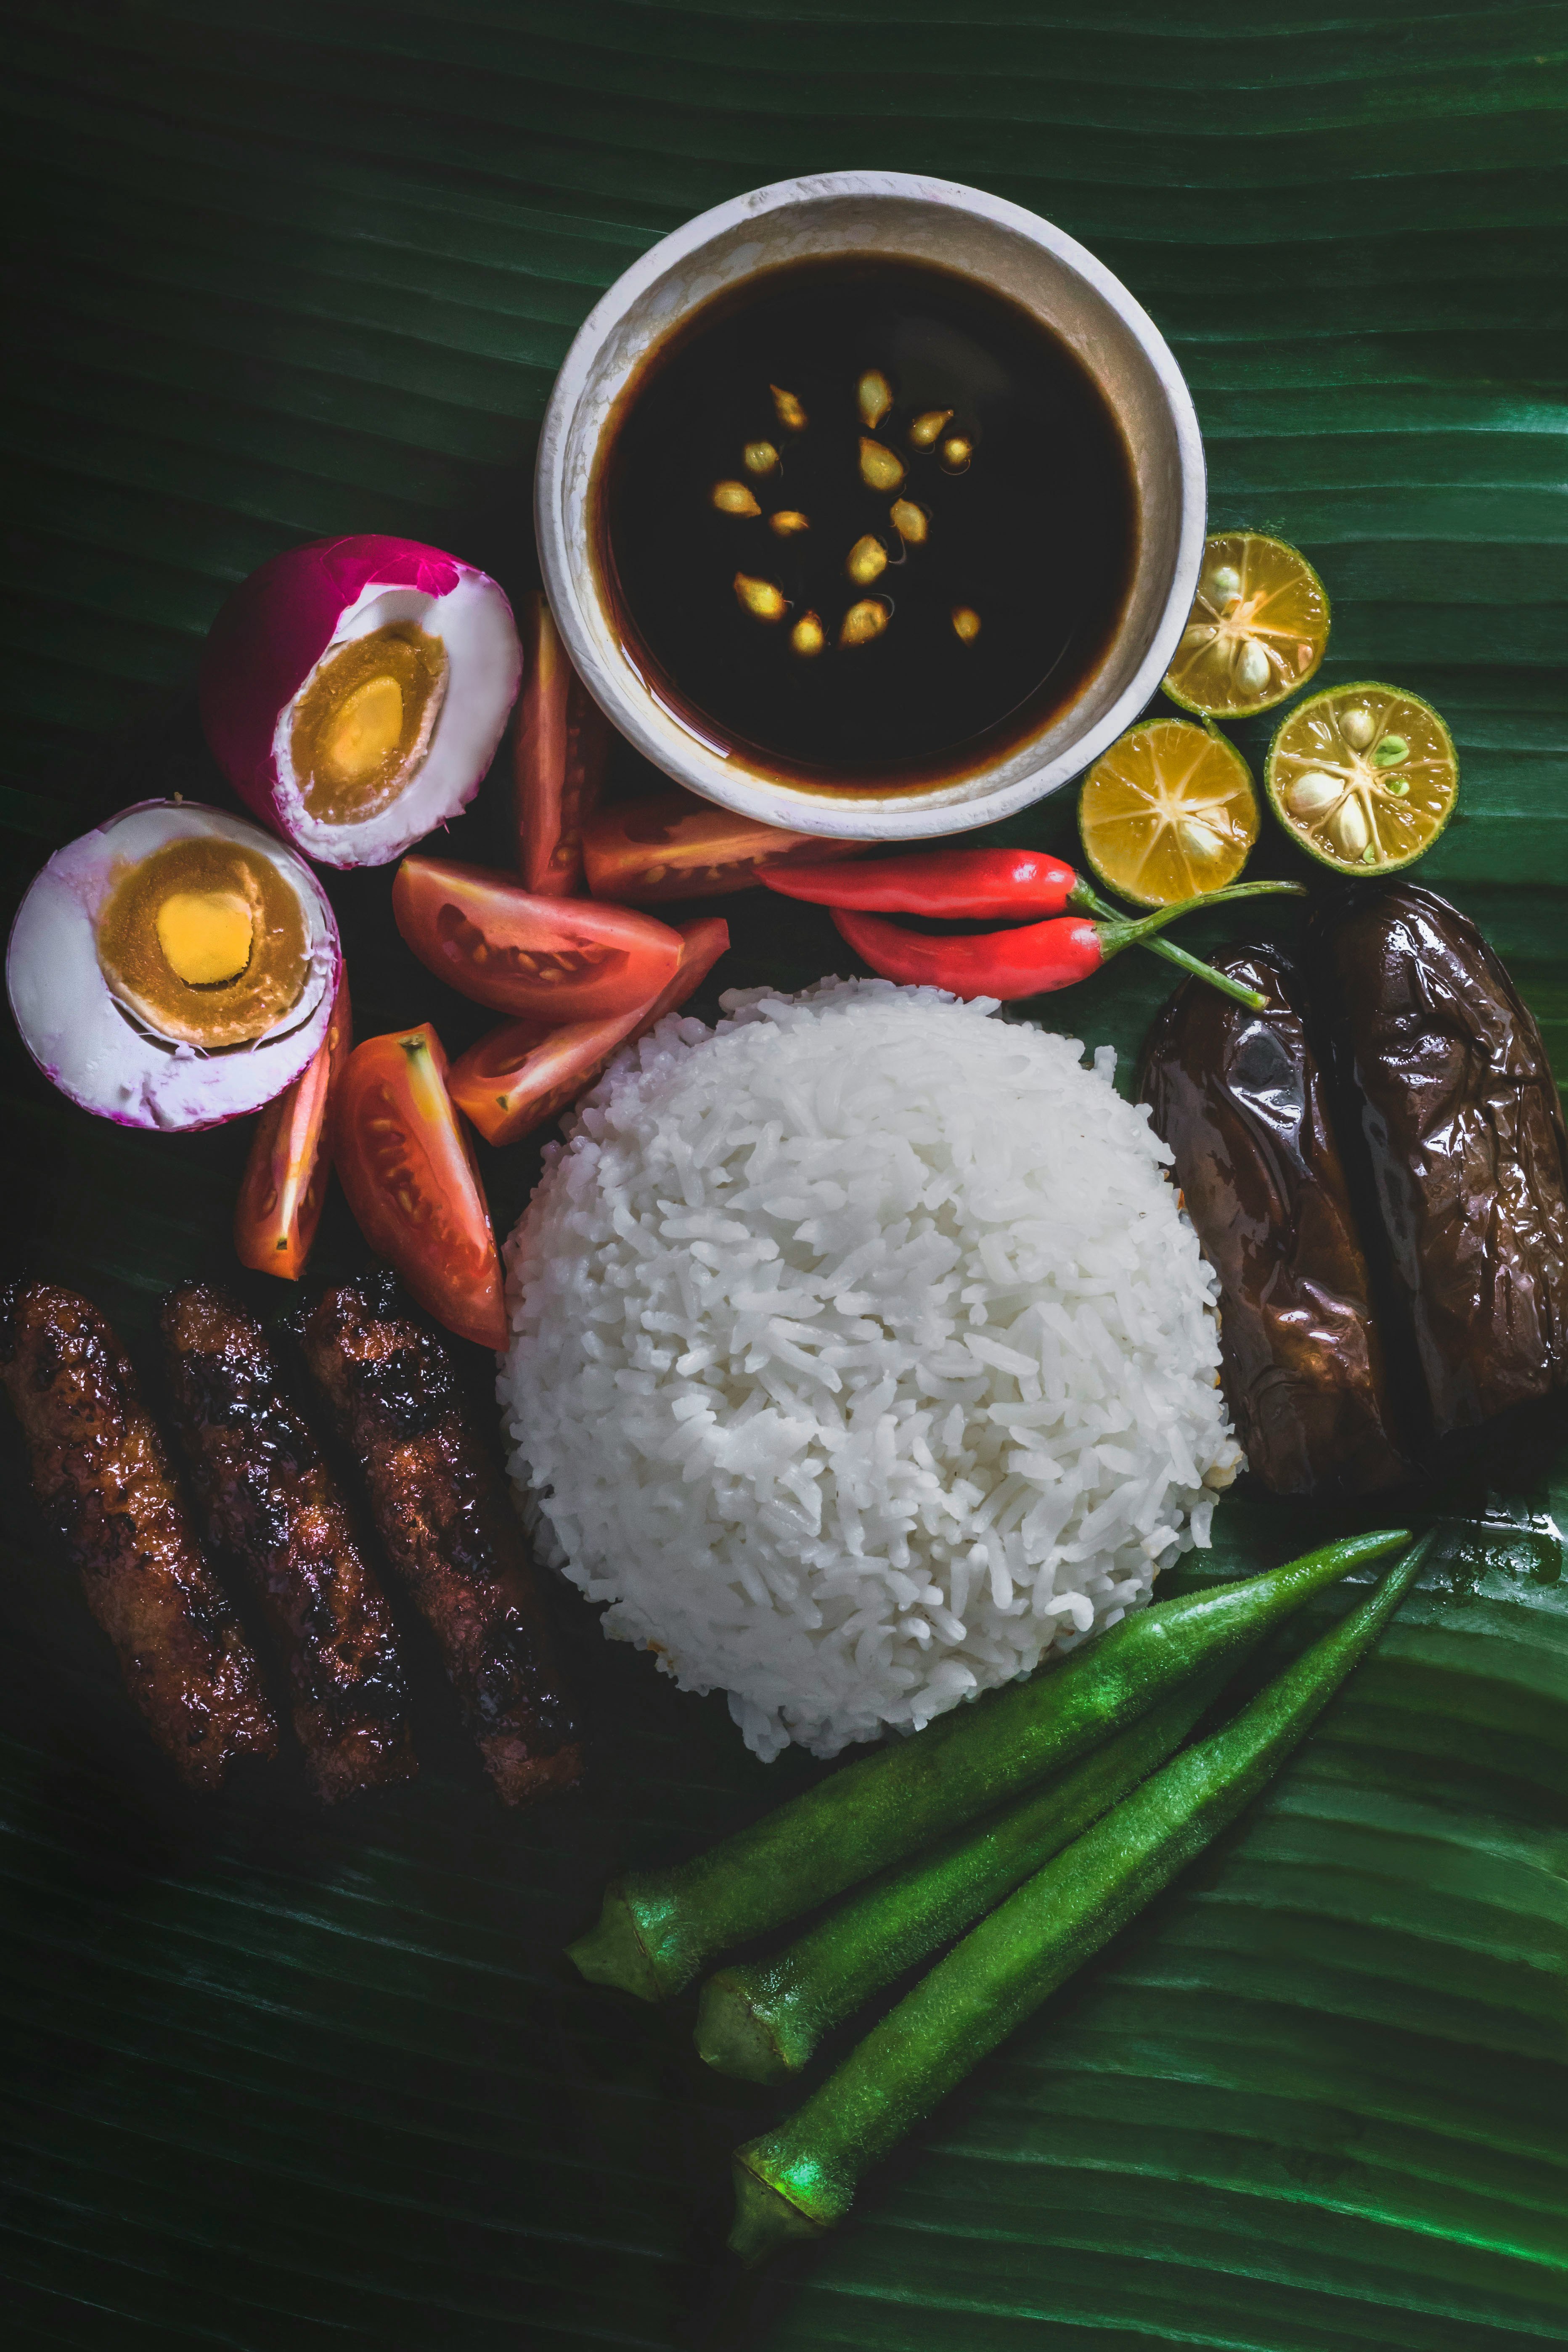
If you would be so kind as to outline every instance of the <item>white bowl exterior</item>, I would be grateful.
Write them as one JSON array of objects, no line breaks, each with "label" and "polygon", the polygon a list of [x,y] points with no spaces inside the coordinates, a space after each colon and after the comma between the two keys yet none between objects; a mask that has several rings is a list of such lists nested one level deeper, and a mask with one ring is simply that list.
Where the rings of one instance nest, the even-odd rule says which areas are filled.
[{"label": "white bowl exterior", "polygon": [[[774,184],[702,214],[640,257],[609,290],[579,330],[558,377],[542,426],[536,476],[536,522],[546,593],[574,666],[613,724],[653,763],[704,797],[761,821],[832,838],[921,838],[988,824],[1037,801],[1081,772],[1140,712],[1167,668],[1193,604],[1205,533],[1205,466],[1197,419],[1181,373],[1153,322],[1115,278],[1077,242],[1026,209],[958,184],[898,173],[843,173]],[[1127,605],[1110,650],[1076,699],[1026,742],[932,787],[824,789],[745,765],[668,708],[626,656],[600,590],[590,550],[590,496],[595,457],[611,412],[647,354],[699,306],[763,270],[805,258],[856,254],[931,261],[986,282],[1050,325],[1084,363],[1118,416],[1133,466],[1140,520],[1138,558]]]}]

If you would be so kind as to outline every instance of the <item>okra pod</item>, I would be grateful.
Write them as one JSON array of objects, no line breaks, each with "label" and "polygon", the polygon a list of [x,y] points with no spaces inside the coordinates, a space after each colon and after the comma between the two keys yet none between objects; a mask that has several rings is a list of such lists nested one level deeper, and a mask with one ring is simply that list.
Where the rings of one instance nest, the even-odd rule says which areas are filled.
[{"label": "okra pod", "polygon": [[1286,1758],[1380,1633],[1417,1573],[1430,1538],[1412,1549],[1366,1600],[1265,1688],[1226,1727],[1175,1758],[1029,1879],[975,1927],[859,2043],[843,2065],[779,2129],[737,2150],[734,2168],[737,2215],[729,2244],[746,2260],[758,2260],[790,2240],[814,2239],[845,2217],[860,2178],[1061,1983],[1123,1927],[1239,1813]]},{"label": "okra pod", "polygon": [[1094,1749],[1207,1665],[1234,1658],[1328,1583],[1408,1542],[1408,1531],[1394,1530],[1346,1538],[1262,1576],[1184,1595],[1135,1612],[1062,1664],[944,1716],[916,1737],[886,1744],[684,1865],[631,1874],[606,1889],[600,1922],[569,1950],[583,1976],[654,2000],[670,1998],[700,1972],[710,1958],[773,1929],[1017,1795]]},{"label": "okra pod", "polygon": [[872,1882],[780,1953],[766,1958],[725,1968],[710,1979],[702,1992],[694,2034],[700,2056],[721,2073],[762,2083],[784,2080],[805,2065],[823,2037],[889,1983],[952,1941],[1100,1817],[1175,1751],[1229,1676],[1233,1660],[1194,1679],[1064,1776],[978,1827],[959,1832],[940,1849]]}]

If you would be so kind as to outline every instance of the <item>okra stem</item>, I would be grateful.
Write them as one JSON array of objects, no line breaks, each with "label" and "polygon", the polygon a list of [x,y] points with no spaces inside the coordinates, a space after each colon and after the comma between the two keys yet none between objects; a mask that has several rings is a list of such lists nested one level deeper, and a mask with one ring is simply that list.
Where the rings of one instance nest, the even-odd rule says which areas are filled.
[{"label": "okra stem", "polygon": [[980,1827],[961,1832],[942,1849],[870,1884],[775,1957],[721,1969],[705,1985],[693,2035],[700,2056],[720,2072],[752,2081],[784,2081],[805,2065],[823,2036],[892,1980],[956,1937],[1168,1759],[1194,1727],[1231,1673],[1234,1658],[1194,1678],[1068,1773]]},{"label": "okra stem", "polygon": [[742,2258],[757,2261],[791,2239],[814,2238],[844,2218],[859,2179],[1049,1994],[1124,1926],[1239,1813],[1289,1753],[1380,1633],[1417,1573],[1431,1538],[1413,1548],[1364,1601],[1274,1680],[1222,1730],[1178,1756],[1027,1881],[976,1927],[872,2030],[832,2076],[781,2128],[736,2151],[737,2218],[729,2243]]},{"label": "okra stem", "polygon": [[1321,1588],[1410,1540],[1405,1530],[1349,1538],[1256,1579],[1191,1593],[1133,1613],[1064,1663],[944,1716],[915,1738],[888,1743],[695,1859],[673,1868],[634,1874],[606,1889],[600,1923],[569,1948],[583,1976],[656,2001],[677,1993],[714,1956],[777,1927],[1036,1784],[1097,1747],[1208,1664],[1235,1656]]}]

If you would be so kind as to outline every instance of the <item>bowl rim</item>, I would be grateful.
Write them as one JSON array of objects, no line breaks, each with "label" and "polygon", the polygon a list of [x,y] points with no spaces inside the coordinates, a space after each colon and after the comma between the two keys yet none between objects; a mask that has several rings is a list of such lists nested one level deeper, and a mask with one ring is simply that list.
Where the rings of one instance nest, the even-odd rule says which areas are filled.
[{"label": "bowl rim", "polygon": [[[601,297],[577,331],[557,374],[541,426],[534,485],[535,528],[545,593],[573,665],[610,722],[648,761],[689,791],[752,819],[829,838],[882,840],[932,838],[994,824],[1047,797],[1079,776],[1139,716],[1168,668],[1191,609],[1206,536],[1206,469],[1196,411],[1181,370],[1155,322],[1113,273],[1078,240],[1026,207],[960,183],[898,172],[845,171],[793,177],[747,192],[692,217],[633,261]],[[1086,283],[1127,330],[1161,389],[1173,434],[1182,509],[1171,583],[1144,656],[1121,693],[1082,735],[1007,785],[945,802],[941,789],[865,803],[798,790],[734,767],[678,723],[626,663],[606,664],[584,623],[581,599],[592,575],[588,551],[570,544],[565,523],[566,455],[574,418],[605,346],[633,307],[665,278],[735,229],[837,198],[931,205],[981,219],[1041,248]],[[700,307],[713,289],[705,288],[678,316]]]}]

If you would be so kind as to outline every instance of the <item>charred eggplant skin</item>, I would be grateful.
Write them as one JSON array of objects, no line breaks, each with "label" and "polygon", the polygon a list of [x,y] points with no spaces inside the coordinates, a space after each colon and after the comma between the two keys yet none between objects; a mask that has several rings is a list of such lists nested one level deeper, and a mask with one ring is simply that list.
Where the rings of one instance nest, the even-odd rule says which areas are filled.
[{"label": "charred eggplant skin", "polygon": [[1395,1432],[1370,1278],[1321,1071],[1309,1039],[1293,966],[1275,949],[1231,950],[1217,967],[1267,999],[1259,1013],[1189,980],[1160,1015],[1146,1045],[1139,1088],[1156,1131],[1170,1147],[1187,1213],[1220,1284],[1223,1387],[1252,1473],[1274,1494],[1346,1496],[1386,1489],[1412,1475]]},{"label": "charred eggplant skin", "polygon": [[1321,907],[1309,928],[1309,972],[1324,1021],[1335,1103],[1347,1129],[1352,1121],[1392,1265],[1394,1307],[1408,1328],[1437,1437],[1478,1424],[1568,1384],[1568,1146],[1561,1104],[1539,1029],[1500,961],[1468,918],[1426,889],[1402,883],[1351,890]]}]

